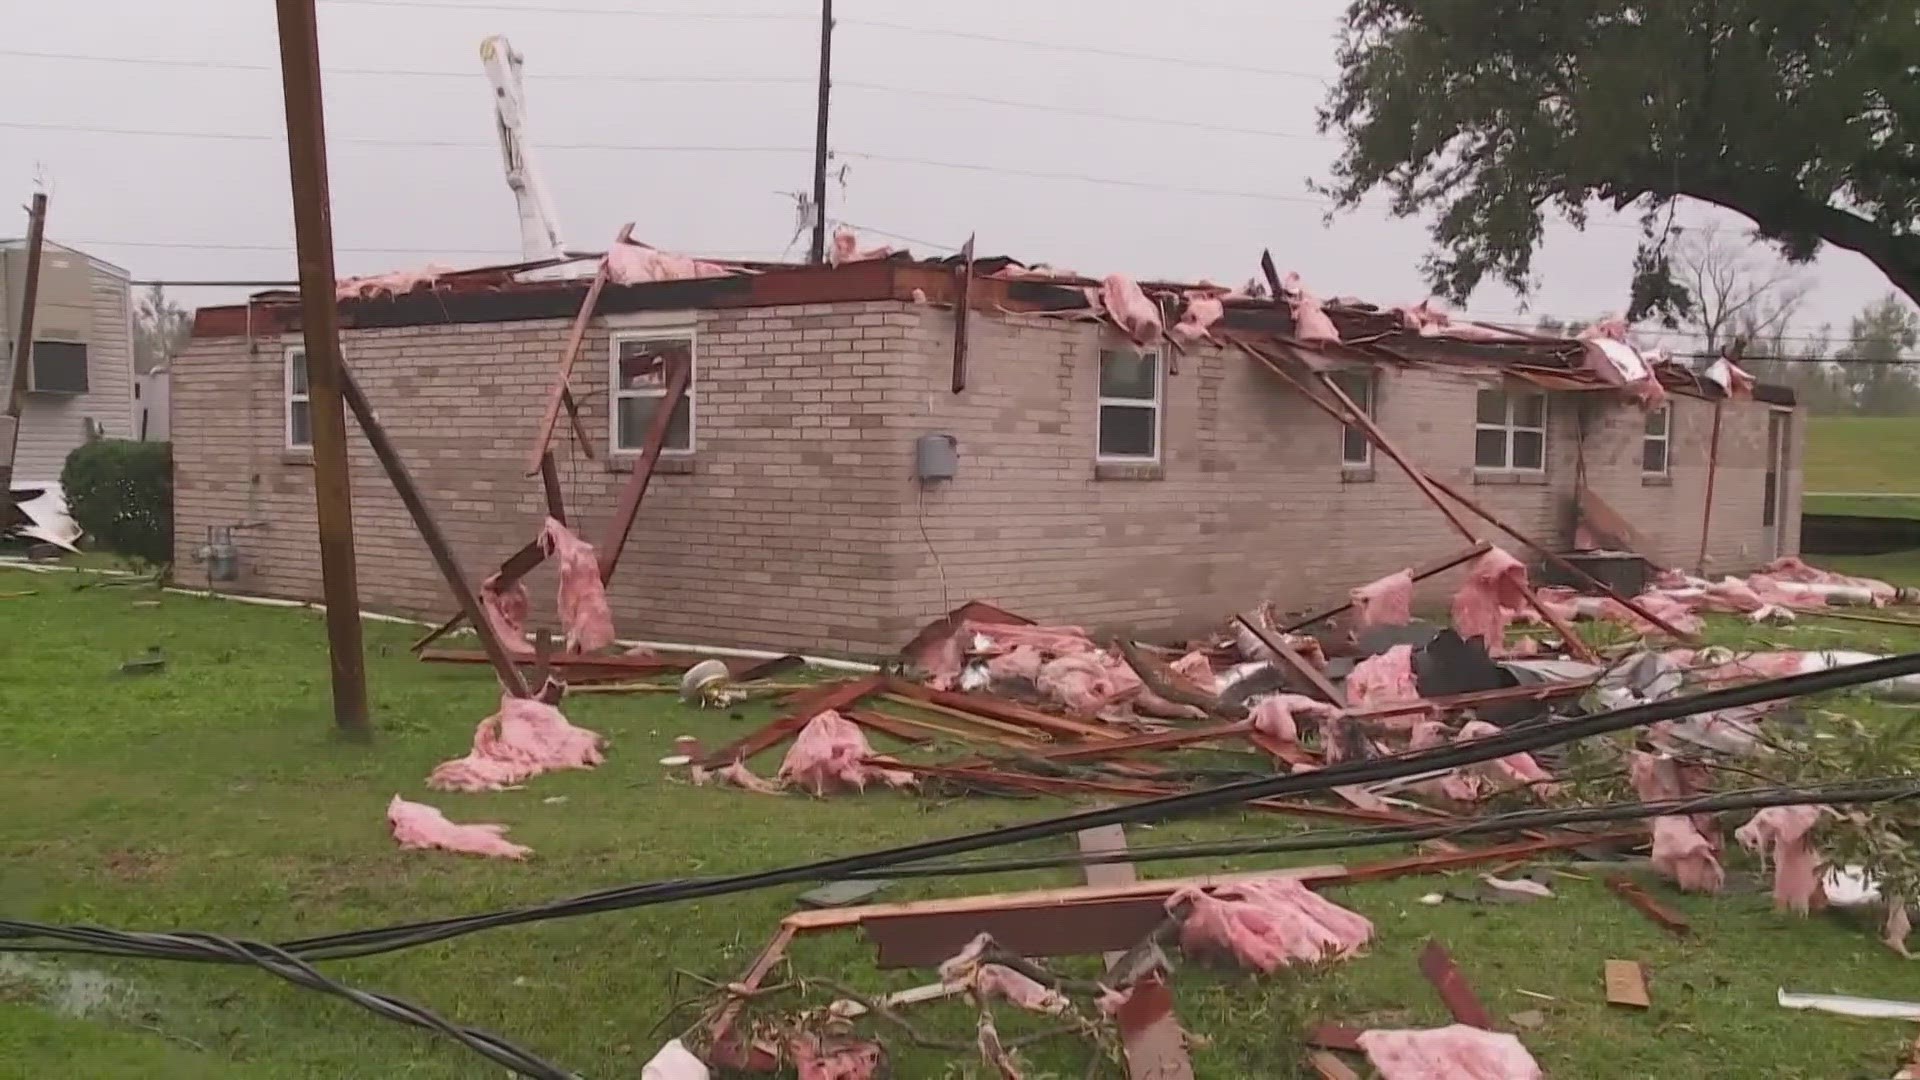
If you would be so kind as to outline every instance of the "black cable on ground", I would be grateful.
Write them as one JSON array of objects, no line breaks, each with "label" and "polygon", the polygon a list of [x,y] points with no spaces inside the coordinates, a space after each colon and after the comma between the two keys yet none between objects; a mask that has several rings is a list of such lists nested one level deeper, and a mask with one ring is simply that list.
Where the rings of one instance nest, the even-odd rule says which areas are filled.
[{"label": "black cable on ground", "polygon": [[894,867],[848,875],[852,879],[964,876],[1029,870],[1125,863],[1131,864],[1232,855],[1303,852],[1404,843],[1543,828],[1794,805],[1851,805],[1920,798],[1920,780],[1889,777],[1875,780],[1797,787],[1745,789],[1684,799],[1521,811],[1458,822],[1357,829],[1321,830],[1227,841],[1136,845],[1113,852],[1068,852],[1024,858],[947,861]]},{"label": "black cable on ground", "polygon": [[[579,1074],[564,1069],[489,1032],[450,1022],[427,1009],[384,994],[356,989],[325,976],[304,961],[276,947],[255,942],[242,943],[216,935],[199,933],[139,934],[69,928],[5,920],[0,926],[10,930],[26,929],[34,934],[87,946],[118,938],[143,946],[149,943],[222,957],[236,963],[250,963],[296,985],[336,995],[381,1016],[447,1036],[501,1066],[535,1080],[579,1080]],[[122,955],[154,955],[136,952]]]},{"label": "black cable on ground", "polygon": [[[670,880],[607,889],[529,907],[308,938],[284,943],[278,948],[309,961],[385,953],[492,928],[750,891],[795,883],[819,881],[1056,836],[1102,825],[1159,821],[1265,797],[1291,796],[1471,765],[1503,756],[1711,711],[1743,707],[1920,674],[1920,652],[1639,705],[1592,716],[1527,727],[1465,743],[1335,765],[1316,771],[1243,782],[879,851],[736,875]],[[105,948],[91,950],[174,959],[237,962],[235,957],[180,947],[175,936],[132,953]],[[0,951],[37,948],[6,939],[37,936],[0,923]]]}]

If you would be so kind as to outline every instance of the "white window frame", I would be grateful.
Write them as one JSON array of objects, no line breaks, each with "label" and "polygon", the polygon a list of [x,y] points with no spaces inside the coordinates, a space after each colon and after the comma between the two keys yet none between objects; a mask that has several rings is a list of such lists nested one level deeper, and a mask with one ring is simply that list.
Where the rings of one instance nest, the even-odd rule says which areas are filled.
[{"label": "white window frame", "polygon": [[[1545,392],[1537,390],[1516,390],[1509,386],[1483,387],[1476,390],[1473,459],[1473,466],[1476,472],[1539,475],[1545,472],[1548,453],[1547,428],[1550,402]],[[1515,466],[1514,461],[1514,437],[1517,432],[1539,433],[1541,446],[1540,464],[1536,466]],[[1478,436],[1481,431],[1499,431],[1503,433],[1504,443],[1503,464],[1498,466],[1483,465],[1478,459]],[[1498,424],[1483,422],[1479,419],[1478,394],[1487,391],[1501,393],[1505,402],[1504,422]],[[1516,422],[1516,405],[1523,397],[1539,397],[1541,404],[1539,426],[1523,426]]]},{"label": "white window frame", "polygon": [[[1095,422],[1094,427],[1096,464],[1133,464],[1148,465],[1161,463],[1163,457],[1166,369],[1164,354],[1158,349],[1140,349],[1129,345],[1102,347],[1097,355],[1094,375],[1096,394]],[[1106,407],[1120,407],[1151,410],[1153,415],[1153,453],[1149,455],[1122,455],[1108,454],[1102,451],[1101,424]],[[1126,351],[1150,359],[1154,366],[1154,395],[1152,399],[1106,397],[1098,392],[1106,354]]]},{"label": "white window frame", "polygon": [[690,324],[672,326],[652,326],[614,329],[610,334],[608,360],[609,399],[608,414],[608,444],[611,455],[636,456],[642,453],[642,447],[625,447],[620,444],[620,401],[641,398],[666,398],[665,383],[657,387],[625,388],[620,385],[620,351],[623,343],[639,341],[683,341],[687,343],[690,367],[690,378],[685,394],[689,415],[687,446],[676,448],[662,444],[662,457],[690,457],[696,452],[698,444],[698,343],[695,325]]},{"label": "white window frame", "polygon": [[[1367,469],[1374,466],[1374,445],[1364,430],[1354,425],[1339,423],[1341,465],[1343,469]],[[1356,402],[1368,418],[1377,420],[1378,413],[1377,400],[1379,389],[1378,373],[1374,371],[1344,371],[1334,373],[1333,378],[1337,383],[1345,379],[1355,379],[1364,384],[1364,397]],[[1350,432],[1359,433],[1363,449],[1362,457],[1356,460],[1347,456],[1347,437]],[[1351,397],[1355,396],[1350,386],[1342,385],[1341,389]]]},{"label": "white window frame", "polygon": [[[1673,439],[1674,409],[1671,402],[1666,402],[1659,409],[1647,411],[1644,418],[1641,463],[1643,477],[1666,477],[1671,475]],[[1661,470],[1649,470],[1645,469],[1645,456],[1647,444],[1657,442],[1662,443]],[[1661,435],[1655,435],[1646,429],[1655,415],[1663,415],[1665,420]]]},{"label": "white window frame", "polygon": [[[311,451],[313,447],[311,440],[313,420],[311,401],[311,369],[308,370],[308,393],[295,394],[292,375],[296,356],[305,359],[305,345],[287,345],[283,351],[283,430],[285,447],[289,450]],[[295,402],[307,403],[308,409],[309,425],[308,442],[301,443],[295,441],[292,419]]]}]

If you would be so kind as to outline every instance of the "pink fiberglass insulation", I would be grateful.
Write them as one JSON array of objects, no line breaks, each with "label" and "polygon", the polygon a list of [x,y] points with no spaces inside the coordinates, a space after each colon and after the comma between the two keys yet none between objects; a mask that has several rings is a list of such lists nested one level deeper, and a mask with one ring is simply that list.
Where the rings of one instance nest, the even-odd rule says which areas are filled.
[{"label": "pink fiberglass insulation", "polygon": [[744,761],[735,761],[716,770],[708,770],[695,765],[692,771],[692,778],[695,786],[703,786],[710,781],[759,794],[781,795],[785,793],[780,785],[760,777],[749,769]]},{"label": "pink fiberglass insulation", "polygon": [[1369,920],[1322,898],[1291,877],[1271,877],[1221,886],[1210,895],[1196,886],[1185,886],[1168,897],[1167,906],[1172,911],[1184,903],[1191,906],[1181,928],[1181,947],[1189,952],[1231,955],[1243,965],[1267,974],[1292,963],[1312,963],[1355,955],[1371,938],[1374,928]]},{"label": "pink fiberglass insulation", "polygon": [[1675,882],[1683,892],[1719,893],[1724,885],[1724,872],[1716,856],[1712,842],[1699,831],[1690,818],[1682,816],[1665,816],[1654,818],[1652,826],[1652,864],[1656,870]]},{"label": "pink fiberglass insulation", "polygon": [[1480,638],[1491,655],[1502,655],[1509,609],[1517,609],[1526,604],[1527,573],[1524,563],[1502,549],[1494,547],[1473,561],[1465,581],[1454,597],[1451,608],[1452,623],[1457,633],[1464,639]]},{"label": "pink fiberglass insulation", "polygon": [[1208,656],[1204,650],[1194,650],[1173,661],[1169,666],[1172,671],[1202,691],[1209,693],[1217,693],[1219,689],[1218,680]]},{"label": "pink fiberglass insulation", "polygon": [[1148,298],[1135,280],[1126,275],[1116,273],[1105,276],[1098,290],[1088,290],[1089,302],[1098,310],[1103,310],[1135,345],[1147,345],[1158,341],[1162,335],[1163,325],[1159,307]]},{"label": "pink fiberglass insulation", "polygon": [[1306,290],[1298,272],[1289,272],[1281,283],[1281,297],[1288,301],[1294,325],[1292,337],[1307,345],[1338,344],[1341,340],[1340,334],[1318,299]]},{"label": "pink fiberglass insulation", "polygon": [[[1704,621],[1694,614],[1692,605],[1658,592],[1648,592],[1634,598],[1639,606],[1684,634],[1696,634],[1704,629]],[[1616,621],[1642,634],[1665,633],[1660,627],[1618,601],[1608,598],[1605,609],[1612,621]]]},{"label": "pink fiberglass insulation", "polygon": [[610,281],[618,286],[677,280],[686,280],[732,276],[735,272],[721,265],[674,253],[661,251],[646,245],[628,242],[615,244],[604,256],[603,263]]},{"label": "pink fiberglass insulation", "polygon": [[892,247],[884,246],[868,249],[860,249],[858,236],[853,229],[843,226],[834,231],[829,256],[830,264],[836,266],[863,261],[870,261],[888,258],[893,252]]},{"label": "pink fiberglass insulation", "polygon": [[404,295],[423,285],[431,285],[443,275],[452,272],[451,268],[435,264],[430,264],[423,268],[393,271],[377,275],[341,279],[336,282],[336,300],[371,298],[384,295],[393,296]]},{"label": "pink fiberglass insulation", "polygon": [[1416,700],[1420,695],[1412,668],[1412,646],[1401,644],[1359,662],[1345,679],[1345,692],[1350,705],[1355,708]]},{"label": "pink fiberglass insulation", "polygon": [[971,983],[974,992],[983,1001],[1000,998],[1022,1009],[1046,1015],[1059,1015],[1069,1008],[1070,1002],[1063,994],[1042,984],[1026,975],[1005,966],[990,963],[981,965],[973,972]]},{"label": "pink fiberglass insulation", "polygon": [[830,788],[863,791],[870,782],[877,781],[892,787],[910,787],[916,782],[912,774],[885,768],[872,762],[875,755],[862,730],[836,711],[827,710],[814,717],[795,739],[779,770],[781,781],[800,784],[817,796],[824,796]]},{"label": "pink fiberglass insulation", "polygon": [[[1417,788],[1459,803],[1471,803],[1479,801],[1487,792],[1488,786],[1479,774],[1463,769],[1452,769],[1436,779],[1422,782]],[[1412,729],[1409,746],[1410,751],[1426,750],[1450,744],[1455,736],[1442,720],[1428,718],[1417,722]]]},{"label": "pink fiberglass insulation", "polygon": [[1761,810],[1747,823],[1735,831],[1735,838],[1748,852],[1770,856],[1774,870],[1773,897],[1776,910],[1804,915],[1824,902],[1822,879],[1824,861],[1812,844],[1811,833],[1823,816],[1824,808],[1814,805],[1772,807]]},{"label": "pink fiberglass insulation", "polygon": [[1045,696],[1077,714],[1092,715],[1108,705],[1139,690],[1142,685],[1137,675],[1122,662],[1102,652],[1061,655],[1043,665],[1034,680],[1036,688]]},{"label": "pink fiberglass insulation", "polygon": [[1171,329],[1172,336],[1183,344],[1191,346],[1202,340],[1212,341],[1210,328],[1224,317],[1224,305],[1220,296],[1195,291],[1187,293],[1187,305],[1181,317]]},{"label": "pink fiberglass insulation", "polygon": [[1297,694],[1279,693],[1262,697],[1254,703],[1246,722],[1251,730],[1287,745],[1297,744],[1299,735],[1298,722],[1299,718],[1308,718],[1324,724],[1338,716],[1340,711],[1336,706]]},{"label": "pink fiberglass insulation", "polygon": [[542,547],[558,561],[558,616],[565,630],[567,650],[574,653],[596,652],[613,644],[615,633],[611,613],[593,546],[580,538],[558,520],[548,517],[545,522],[541,540]]},{"label": "pink fiberglass insulation", "polygon": [[533,655],[534,649],[525,637],[525,625],[530,609],[530,600],[524,585],[517,580],[503,590],[500,586],[501,575],[497,572],[483,581],[479,590],[479,598],[488,622],[506,650],[517,655]]},{"label": "pink fiberglass insulation", "polygon": [[1817,654],[1791,650],[1740,655],[1724,663],[1694,671],[1690,678],[1709,688],[1785,677],[1820,670],[1827,666]]},{"label": "pink fiberglass insulation", "polygon": [[1895,586],[1876,579],[1849,576],[1812,567],[1796,556],[1785,556],[1768,564],[1760,573],[1777,580],[1822,585],[1867,589],[1871,593],[1877,606],[1894,601],[1898,592]]},{"label": "pink fiberglass insulation", "polygon": [[1471,322],[1454,322],[1451,314],[1428,299],[1417,305],[1394,309],[1407,327],[1424,337],[1442,337],[1475,342],[1525,341],[1524,335],[1492,326]]},{"label": "pink fiberglass insulation", "polygon": [[1544,1073],[1521,1042],[1513,1035],[1457,1024],[1442,1028],[1419,1030],[1368,1030],[1357,1036],[1360,1047],[1383,1080],[1542,1080]]},{"label": "pink fiberglass insulation", "polygon": [[[1549,798],[1559,793],[1559,785],[1553,782],[1553,776],[1528,753],[1518,752],[1472,766],[1480,774],[1501,788],[1523,788],[1538,798]],[[1468,720],[1460,729],[1454,740],[1457,744],[1503,734],[1499,727],[1482,720]]]},{"label": "pink fiberglass insulation", "polygon": [[402,849],[438,849],[465,854],[520,860],[531,854],[533,849],[504,840],[508,825],[486,823],[462,825],[451,822],[437,809],[428,805],[408,801],[395,794],[390,801],[387,816],[392,836]]},{"label": "pink fiberglass insulation", "polygon": [[988,660],[985,665],[988,676],[995,681],[1010,680],[1031,683],[1035,681],[1046,660],[1041,651],[1033,646],[1021,644],[1009,651]]},{"label": "pink fiberglass insulation", "polygon": [[1414,584],[1411,571],[1402,570],[1350,591],[1356,629],[1385,625],[1404,626],[1411,620],[1411,606]]},{"label": "pink fiberglass insulation", "polygon": [[886,1058],[885,1051],[878,1042],[853,1038],[823,1038],[808,1032],[794,1035],[788,1045],[788,1052],[797,1071],[798,1080],[870,1080],[879,1075]]},{"label": "pink fiberglass insulation", "polygon": [[603,739],[596,732],[571,725],[555,707],[534,699],[523,699],[503,695],[499,711],[480,723],[475,733],[472,751],[465,757],[442,763],[428,776],[428,786],[441,790],[464,791],[489,791],[506,789],[547,771],[592,768],[601,763]]}]

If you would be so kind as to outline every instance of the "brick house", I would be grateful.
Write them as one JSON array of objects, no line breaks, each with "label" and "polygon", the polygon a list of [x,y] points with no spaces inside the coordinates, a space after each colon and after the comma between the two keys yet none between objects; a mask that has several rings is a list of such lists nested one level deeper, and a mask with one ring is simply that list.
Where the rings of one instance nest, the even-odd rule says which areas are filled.
[{"label": "brick house", "polygon": [[[611,591],[623,637],[862,655],[895,651],[929,618],[973,598],[1052,621],[1161,634],[1202,631],[1261,598],[1292,608],[1344,597],[1346,588],[1464,546],[1399,470],[1236,347],[1135,348],[1107,324],[1085,317],[1083,290],[1045,282],[972,276],[964,391],[953,391],[958,269],[898,259],[606,288],[571,380],[595,445],[589,460],[560,427],[555,443],[569,512],[591,540],[608,517],[660,388],[619,375],[662,349],[692,348],[695,386],[670,435]],[[1619,394],[1519,379],[1487,347],[1429,342],[1433,363],[1350,364],[1338,377],[1410,458],[1540,540],[1571,546],[1576,476],[1638,529],[1646,556],[1691,568],[1697,552],[1715,402],[1677,391],[1666,408],[1646,414]],[[522,472],[559,355],[586,288],[582,280],[529,282],[497,269],[445,278],[433,290],[341,303],[343,350],[475,581],[534,534],[544,510],[539,483]],[[265,293],[243,306],[200,310],[191,347],[174,363],[176,554],[186,581],[210,527],[237,526],[241,591],[312,600],[320,591],[297,298]],[[1764,386],[1752,401],[1725,401],[1709,550],[1711,568],[1732,573],[1797,550],[1804,421],[1789,393]],[[362,601],[372,609],[436,617],[452,609],[426,550],[363,441],[349,432]],[[959,460],[953,480],[915,480],[915,440],[925,434],[952,435]],[[1291,328],[1285,311],[1244,300],[1229,304],[1225,326],[1272,334]],[[1429,602],[1455,586],[1450,573],[1425,584]],[[545,569],[529,581],[537,597],[552,589]]]}]

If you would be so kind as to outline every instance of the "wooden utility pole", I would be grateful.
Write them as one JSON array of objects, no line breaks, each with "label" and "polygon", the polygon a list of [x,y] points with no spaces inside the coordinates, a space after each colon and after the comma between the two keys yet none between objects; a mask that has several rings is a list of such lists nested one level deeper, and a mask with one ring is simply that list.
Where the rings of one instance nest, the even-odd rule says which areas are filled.
[{"label": "wooden utility pole", "polygon": [[341,735],[360,742],[370,738],[353,535],[353,521],[346,441],[318,45],[314,0],[276,0],[309,398],[315,497],[336,725]]},{"label": "wooden utility pole", "polygon": [[827,167],[831,73],[831,51],[833,24],[832,0],[821,0],[821,18],[817,96],[816,132],[813,179],[813,210],[815,218],[812,231],[810,261],[816,265],[826,262],[826,213]]},{"label": "wooden utility pole", "polygon": [[4,411],[0,416],[0,511],[0,524],[13,515],[14,508],[11,487],[21,417],[29,381],[35,315],[48,197],[37,191],[31,201],[22,305],[17,337],[14,342],[8,394]]}]

